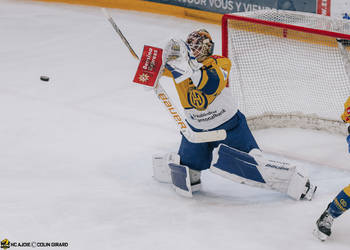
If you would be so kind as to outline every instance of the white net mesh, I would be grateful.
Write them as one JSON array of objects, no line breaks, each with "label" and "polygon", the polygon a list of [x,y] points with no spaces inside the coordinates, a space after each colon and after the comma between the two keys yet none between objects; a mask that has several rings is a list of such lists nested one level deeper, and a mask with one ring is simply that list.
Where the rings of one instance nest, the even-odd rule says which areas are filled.
[{"label": "white net mesh", "polygon": [[[341,121],[340,116],[343,111],[343,104],[350,95],[350,83],[335,39],[337,36],[331,32],[350,34],[350,22],[345,20],[332,18],[308,13],[274,10],[263,10],[259,11],[242,13],[236,15],[280,23],[277,26],[257,23],[252,20],[244,20],[228,19],[228,29],[227,54],[233,63],[230,79],[230,84],[239,103],[239,108],[247,116],[250,128],[283,127],[289,126],[327,130],[333,132],[346,133],[345,124]],[[288,24],[299,27],[294,29],[287,25],[280,24]],[[310,33],[310,29],[304,29],[300,27],[315,29]]]}]

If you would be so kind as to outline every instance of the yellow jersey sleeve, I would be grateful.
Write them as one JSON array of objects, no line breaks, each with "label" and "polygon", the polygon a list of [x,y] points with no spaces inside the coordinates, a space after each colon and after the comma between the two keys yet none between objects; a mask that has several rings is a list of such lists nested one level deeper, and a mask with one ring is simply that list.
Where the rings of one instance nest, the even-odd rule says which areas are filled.
[{"label": "yellow jersey sleeve", "polygon": [[173,77],[170,71],[171,70],[169,70],[165,68],[164,69],[162,76],[171,77],[172,78]]}]

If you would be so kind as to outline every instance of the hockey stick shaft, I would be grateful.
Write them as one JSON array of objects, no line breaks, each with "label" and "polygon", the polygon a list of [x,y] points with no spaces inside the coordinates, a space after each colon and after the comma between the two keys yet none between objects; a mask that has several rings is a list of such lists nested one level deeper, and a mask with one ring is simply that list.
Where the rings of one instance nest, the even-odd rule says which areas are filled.
[{"label": "hockey stick shaft", "polygon": [[117,25],[114,20],[111,16],[107,11],[105,8],[101,8],[108,21],[109,21],[114,29],[120,37],[123,42],[129,50],[132,55],[135,59],[139,60],[139,58],[138,56],[131,46],[128,41],[123,34]]}]

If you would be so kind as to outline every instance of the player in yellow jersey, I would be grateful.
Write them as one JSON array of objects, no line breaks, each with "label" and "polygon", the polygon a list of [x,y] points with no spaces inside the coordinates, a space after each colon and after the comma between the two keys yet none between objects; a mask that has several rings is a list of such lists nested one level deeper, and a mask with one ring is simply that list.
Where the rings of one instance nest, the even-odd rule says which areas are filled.
[{"label": "player in yellow jersey", "polygon": [[327,239],[331,234],[331,229],[334,219],[338,217],[344,213],[345,211],[349,209],[350,203],[350,185],[348,185],[348,186],[341,190],[341,192],[335,197],[333,201],[329,203],[326,209],[319,218],[316,223],[317,227],[314,232],[314,233],[319,239],[323,241]]},{"label": "player in yellow jersey", "polygon": [[[343,214],[347,210],[349,209],[350,205],[350,184],[348,186],[342,189],[339,194],[335,197],[333,201],[329,203],[326,209],[319,218],[316,223],[317,228],[314,230],[314,234],[322,241],[326,240],[331,234],[331,229],[333,222],[333,220]],[[344,104],[344,111],[341,117],[344,122],[350,123],[350,96]],[[347,142],[349,145],[349,154],[350,152],[350,135],[347,135]],[[349,133],[350,134],[350,130]]]},{"label": "player in yellow jersey", "polygon": [[192,143],[183,136],[177,155],[176,153],[153,157],[154,176],[157,180],[165,182],[172,182],[176,191],[187,196],[192,196],[192,191],[198,190],[200,186],[200,172],[209,168],[215,173],[238,182],[276,190],[284,193],[296,199],[304,198],[311,199],[316,188],[306,177],[297,170],[295,166],[291,166],[286,163],[276,162],[272,163],[262,157],[262,153],[247,124],[246,118],[239,110],[231,88],[227,88],[231,64],[230,59],[213,54],[214,48],[214,43],[208,31],[204,29],[200,29],[189,34],[186,41],[171,39],[164,48],[163,60],[165,64],[165,75],[173,78],[178,95],[186,117],[186,121],[193,130],[197,132],[217,130],[222,129],[226,130],[227,136],[225,140],[202,143]]}]

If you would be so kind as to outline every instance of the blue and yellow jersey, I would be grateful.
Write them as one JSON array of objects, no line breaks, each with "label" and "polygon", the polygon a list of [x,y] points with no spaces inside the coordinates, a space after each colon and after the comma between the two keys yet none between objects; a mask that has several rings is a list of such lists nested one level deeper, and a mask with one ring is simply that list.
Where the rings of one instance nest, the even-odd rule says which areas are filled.
[{"label": "blue and yellow jersey", "polygon": [[228,84],[228,79],[231,66],[231,61],[225,57],[213,55],[202,62],[203,66],[198,70],[194,72],[192,76],[178,83],[175,82],[175,77],[167,68],[163,75],[171,77],[174,79],[176,89],[187,120],[193,127],[205,130],[215,128],[227,121],[235,115],[237,111],[237,105],[234,100],[232,90],[226,87]]},{"label": "blue and yellow jersey", "polygon": [[344,104],[344,111],[342,115],[341,116],[342,120],[345,122],[350,123],[350,97],[349,97]]},{"label": "blue and yellow jersey", "polygon": [[[211,56],[202,62],[203,66],[200,70],[201,72],[200,76],[199,83],[194,83],[192,79],[189,78],[179,83],[175,84],[181,103],[184,109],[190,109],[205,110],[215,99],[227,85],[227,81],[229,72],[231,67],[231,63],[229,59],[221,56]],[[166,69],[164,75],[172,77],[172,75],[170,71]]]},{"label": "blue and yellow jersey", "polygon": [[348,187],[343,188],[343,189],[334,199],[330,204],[328,210],[329,212],[334,218],[338,217],[350,208],[350,185],[346,186]]}]

